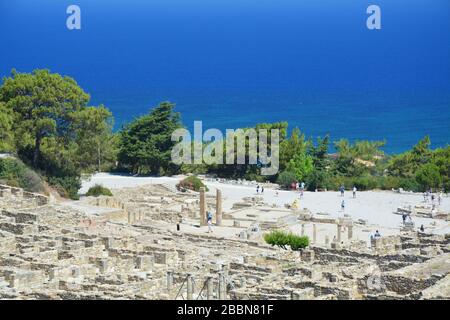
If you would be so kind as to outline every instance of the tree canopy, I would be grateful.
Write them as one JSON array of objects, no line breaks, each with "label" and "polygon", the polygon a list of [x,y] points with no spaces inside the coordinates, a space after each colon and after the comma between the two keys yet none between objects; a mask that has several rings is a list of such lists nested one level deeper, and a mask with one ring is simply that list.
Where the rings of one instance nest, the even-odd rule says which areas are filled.
[{"label": "tree canopy", "polygon": [[31,73],[19,73],[13,69],[10,77],[3,78],[3,83],[0,87],[0,118],[7,120],[2,122],[2,136],[6,136],[2,143],[2,149],[9,148],[16,152],[22,160],[48,176],[63,178],[67,181],[66,177],[78,177],[83,170],[87,171],[100,162],[101,154],[110,154],[113,146],[110,142],[112,114],[104,107],[88,107],[90,97],[72,78],[53,73],[48,70],[36,70]]},{"label": "tree canopy", "polygon": [[12,129],[13,123],[13,118],[12,113],[6,106],[3,102],[0,102],[0,152],[8,152],[13,150],[13,133]]},{"label": "tree canopy", "polygon": [[171,152],[172,148],[175,144],[171,139],[172,132],[181,127],[180,117],[179,114],[174,112],[175,105],[169,102],[163,102],[153,109],[147,114],[136,119],[126,126],[120,133],[120,137],[118,158],[120,166],[129,170],[134,173],[145,174],[169,174],[179,168],[171,162]]}]

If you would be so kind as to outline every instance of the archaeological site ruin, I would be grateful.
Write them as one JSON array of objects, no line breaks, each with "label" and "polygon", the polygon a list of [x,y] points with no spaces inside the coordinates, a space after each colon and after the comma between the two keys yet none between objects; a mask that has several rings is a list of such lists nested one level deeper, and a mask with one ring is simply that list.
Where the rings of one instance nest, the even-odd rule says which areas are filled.
[{"label": "archaeological site ruin", "polygon": [[[64,201],[6,186],[0,186],[0,299],[131,299],[222,300],[257,299],[294,300],[317,299],[321,300],[350,299],[450,299],[450,234],[435,234],[424,232],[405,226],[395,234],[369,239],[360,235],[368,228],[366,221],[343,214],[338,218],[304,209],[267,204],[259,195],[245,197],[228,207],[224,205],[224,196],[220,189],[181,192],[172,187],[160,183],[112,190],[114,197],[85,197],[78,201]],[[265,233],[275,229],[296,230],[310,239],[310,245],[304,250],[286,250],[266,244],[262,238]],[[213,232],[208,232],[207,212],[213,212]],[[448,215],[439,220],[445,223]]]}]

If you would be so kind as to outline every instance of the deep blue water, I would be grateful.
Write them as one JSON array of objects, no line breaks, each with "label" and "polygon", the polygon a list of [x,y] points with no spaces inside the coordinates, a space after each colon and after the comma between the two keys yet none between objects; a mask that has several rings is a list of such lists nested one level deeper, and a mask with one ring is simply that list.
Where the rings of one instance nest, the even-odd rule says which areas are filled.
[{"label": "deep blue water", "polygon": [[[221,0],[13,0],[0,0],[0,75],[6,76],[13,67],[22,72],[43,68],[74,77],[91,96],[93,106],[102,103],[113,111],[117,128],[139,115],[143,114],[160,101],[169,100],[175,103],[184,123],[191,128],[194,120],[202,120],[205,128],[235,128],[251,126],[261,122],[288,121],[291,127],[297,126],[309,136],[322,136],[329,133],[334,141],[342,137],[352,139],[387,140],[386,152],[398,152],[408,149],[426,134],[430,135],[434,147],[450,144],[450,0]],[[82,31],[69,31],[66,27],[66,7],[71,4],[80,5],[82,12]],[[371,31],[366,28],[366,9],[370,3],[380,5],[382,12],[382,30]]]}]

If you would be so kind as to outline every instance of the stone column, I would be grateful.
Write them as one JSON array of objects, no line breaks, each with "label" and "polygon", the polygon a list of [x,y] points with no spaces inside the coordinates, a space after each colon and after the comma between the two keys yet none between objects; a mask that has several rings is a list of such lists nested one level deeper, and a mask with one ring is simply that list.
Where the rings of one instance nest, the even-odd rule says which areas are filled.
[{"label": "stone column", "polygon": [[172,288],[173,284],[173,271],[167,271],[167,290],[170,292]]},{"label": "stone column", "polygon": [[102,238],[102,242],[104,245],[106,250],[107,249],[111,249],[113,246],[113,237],[109,236]]},{"label": "stone column", "polygon": [[225,277],[223,273],[224,272],[219,272],[219,283],[218,287],[219,296],[219,300],[225,300],[226,298],[226,286]]},{"label": "stone column", "polygon": [[219,226],[221,225],[222,221],[222,195],[221,190],[217,189],[216,190],[216,225]]},{"label": "stone column", "polygon": [[246,279],[243,275],[240,279],[240,284],[241,288],[246,286]]},{"label": "stone column", "polygon": [[313,243],[316,244],[317,242],[317,229],[316,224],[313,224]]},{"label": "stone column", "polygon": [[338,222],[337,227],[337,242],[339,242],[340,244],[341,240],[341,226]]},{"label": "stone column", "polygon": [[193,300],[193,282],[192,275],[190,274],[187,275],[187,281],[186,279],[187,285],[187,300]]},{"label": "stone column", "polygon": [[99,261],[99,269],[100,273],[104,274],[105,273],[108,271],[108,260],[104,258]]},{"label": "stone column", "polygon": [[206,202],[205,189],[206,188],[202,187],[200,189],[200,204],[199,202],[200,208],[200,224],[201,226],[205,226],[207,225],[206,216]]},{"label": "stone column", "polygon": [[348,225],[348,238],[350,241],[353,237],[353,225]]},{"label": "stone column", "polygon": [[214,296],[214,292],[213,291],[214,287],[213,284],[213,280],[211,276],[208,276],[206,282],[207,280],[207,300],[212,300]]},{"label": "stone column", "polygon": [[222,267],[223,273],[225,277],[228,277],[229,273],[229,265],[227,264],[223,264]]}]

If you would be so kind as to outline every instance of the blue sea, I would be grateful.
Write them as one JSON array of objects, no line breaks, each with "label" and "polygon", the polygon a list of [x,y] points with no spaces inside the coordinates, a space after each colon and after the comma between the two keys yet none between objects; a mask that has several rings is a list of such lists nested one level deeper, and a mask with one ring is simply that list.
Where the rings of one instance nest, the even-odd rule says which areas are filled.
[{"label": "blue sea", "polygon": [[[194,120],[203,120],[203,128],[234,128],[247,127],[263,122],[288,121],[291,129],[297,125],[307,136],[323,136],[329,133],[333,141],[341,138],[379,140],[386,139],[385,152],[392,153],[407,150],[425,135],[430,135],[433,148],[450,144],[450,0],[158,0],[0,0],[0,76],[8,76],[13,67],[23,73],[38,68],[45,68],[74,78],[91,96],[91,105],[104,104],[114,113],[116,130],[137,116],[144,114],[161,101],[173,101],[186,126],[192,129]],[[366,27],[367,7],[376,3],[381,9],[381,30],[370,30]],[[81,30],[67,30],[67,7],[73,3],[81,8]]]}]

